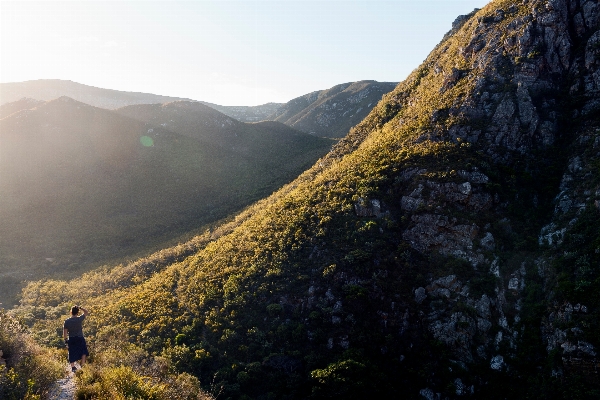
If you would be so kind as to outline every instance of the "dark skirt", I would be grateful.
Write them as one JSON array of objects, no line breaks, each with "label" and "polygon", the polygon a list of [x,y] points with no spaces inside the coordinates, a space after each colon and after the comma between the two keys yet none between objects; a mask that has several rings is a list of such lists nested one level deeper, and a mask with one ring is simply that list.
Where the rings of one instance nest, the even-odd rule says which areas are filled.
[{"label": "dark skirt", "polygon": [[68,358],[70,363],[77,361],[81,359],[83,355],[89,356],[89,354],[85,340],[83,337],[74,336],[69,338],[68,343]]}]

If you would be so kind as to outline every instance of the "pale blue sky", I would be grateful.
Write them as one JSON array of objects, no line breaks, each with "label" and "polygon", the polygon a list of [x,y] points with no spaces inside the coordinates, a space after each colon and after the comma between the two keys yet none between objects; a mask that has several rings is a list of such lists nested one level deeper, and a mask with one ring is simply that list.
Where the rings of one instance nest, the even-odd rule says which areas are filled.
[{"label": "pale blue sky", "polygon": [[37,79],[66,79],[97,87],[183,97],[226,105],[256,105],[268,102],[285,102],[306,93],[357,80],[400,81],[419,65],[450,28],[454,18],[488,4],[485,0],[312,1],[308,0],[182,1],[91,2],[25,1],[12,2],[0,0],[0,82],[14,82]]}]

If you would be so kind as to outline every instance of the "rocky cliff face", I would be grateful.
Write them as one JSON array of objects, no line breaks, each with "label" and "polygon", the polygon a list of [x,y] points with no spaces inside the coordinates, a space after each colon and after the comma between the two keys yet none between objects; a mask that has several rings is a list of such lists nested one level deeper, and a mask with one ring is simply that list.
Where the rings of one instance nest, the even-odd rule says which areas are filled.
[{"label": "rocky cliff face", "polygon": [[[455,143],[452,151],[400,167],[390,188],[371,199],[360,198],[354,208],[358,218],[393,219],[401,224],[401,237],[414,250],[432,260],[431,265],[420,272],[426,276],[425,282],[412,288],[412,302],[392,301],[381,287],[377,292],[383,301],[378,312],[387,331],[398,330],[406,352],[414,354],[413,345],[428,335],[445,350],[451,373],[444,379],[451,389],[441,387],[443,379],[432,377],[419,394],[429,399],[459,396],[538,396],[553,385],[533,377],[538,393],[505,389],[489,384],[502,375],[510,380],[537,368],[546,376],[560,379],[565,386],[584,381],[593,387],[587,394],[595,393],[600,383],[598,376],[600,337],[597,332],[598,303],[595,285],[599,284],[600,235],[596,225],[600,220],[600,69],[600,6],[597,1],[558,0],[494,1],[483,9],[458,18],[452,30],[416,72],[385,97],[381,104],[336,147],[323,164],[337,162],[373,142],[374,132],[396,132],[396,152],[405,148]],[[436,263],[434,254],[466,263]],[[343,276],[344,282],[357,282],[357,277]],[[343,299],[331,297],[330,305]]]},{"label": "rocky cliff face", "polygon": [[[415,143],[452,141],[472,150],[473,158],[448,159],[446,171],[441,163],[432,163],[432,168],[410,168],[400,171],[397,181],[399,203],[387,207],[399,210],[407,225],[401,236],[423,255],[432,252],[465,260],[476,271],[486,271],[498,279],[493,292],[475,293],[475,285],[483,282],[454,275],[431,275],[429,284],[414,289],[414,302],[419,305],[407,319],[403,308],[393,313],[397,325],[419,325],[451,351],[451,359],[467,373],[454,381],[455,396],[477,393],[472,370],[474,364],[510,375],[520,362],[527,341],[535,337],[553,361],[548,375],[583,378],[598,385],[598,337],[590,324],[590,302],[598,306],[592,285],[598,283],[599,238],[596,223],[600,207],[600,131],[598,127],[600,76],[600,6],[597,1],[526,1],[495,1],[469,18],[459,18],[453,35],[436,49],[418,72],[419,85],[392,92],[386,99],[394,107],[390,119],[401,126],[419,117],[409,110],[418,106],[430,118]],[[438,92],[441,100],[428,109],[423,102],[425,85]],[[361,127],[345,143],[352,150],[361,140]],[[439,398],[438,389],[426,387],[420,393],[427,398]],[[544,308],[537,314],[533,319],[531,306]],[[499,187],[513,182],[509,193]],[[521,242],[509,245],[511,236]],[[531,299],[539,291],[536,305]]]}]

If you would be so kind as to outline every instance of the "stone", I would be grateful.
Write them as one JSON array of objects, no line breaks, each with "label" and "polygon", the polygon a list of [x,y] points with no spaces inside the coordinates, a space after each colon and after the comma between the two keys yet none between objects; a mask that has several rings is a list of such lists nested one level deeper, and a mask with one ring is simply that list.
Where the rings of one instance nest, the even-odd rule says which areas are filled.
[{"label": "stone", "polygon": [[478,300],[475,304],[474,308],[476,309],[478,316],[485,319],[489,319],[491,315],[490,306],[491,303],[489,297],[485,294],[483,294],[480,300]]},{"label": "stone", "polygon": [[471,194],[472,189],[471,184],[470,182],[466,182],[457,186],[457,188],[459,192],[465,195],[467,195]]},{"label": "stone", "polygon": [[426,288],[420,287],[416,289],[415,290],[415,301],[419,304],[421,304],[427,297],[427,295],[425,289]]},{"label": "stone", "polygon": [[414,224],[412,228],[407,229],[403,234],[403,238],[409,242],[414,249],[425,252],[437,249],[441,254],[467,256],[467,251],[471,250],[473,246],[473,239],[477,236],[478,228],[476,225],[457,224],[455,220],[451,220],[446,216],[435,214],[422,214],[420,215],[413,215],[411,218]]},{"label": "stone", "polygon": [[493,236],[491,232],[486,232],[485,236],[481,239],[480,244],[485,250],[494,250],[495,246],[495,241]]},{"label": "stone", "polygon": [[484,184],[489,182],[489,177],[488,177],[484,174],[480,172],[474,171],[476,172],[470,172],[462,170],[460,170],[456,172],[460,177],[475,184]]},{"label": "stone", "polygon": [[467,389],[460,378],[456,378],[454,382],[455,388],[455,392],[457,396],[461,396],[467,394]]},{"label": "stone", "polygon": [[495,276],[498,277],[500,277],[499,264],[499,259],[497,258],[495,258],[490,267],[490,273]]},{"label": "stone", "polygon": [[427,400],[437,400],[438,398],[434,392],[429,388],[424,388],[426,389],[421,389],[419,392],[420,395]]},{"label": "stone", "polygon": [[401,208],[402,210],[412,212],[417,210],[425,204],[424,200],[419,198],[416,198],[408,196],[402,196],[401,201]]},{"label": "stone", "polygon": [[502,370],[505,365],[504,361],[503,356],[499,355],[497,355],[493,357],[490,362],[490,368],[494,370]]},{"label": "stone", "polygon": [[363,198],[359,198],[359,200],[355,203],[354,207],[357,216],[362,217],[381,217],[383,214],[380,200],[375,199],[368,201]]},{"label": "stone", "polygon": [[478,318],[477,321],[477,327],[479,331],[485,333],[489,331],[491,329],[492,325],[491,321],[482,318]]}]

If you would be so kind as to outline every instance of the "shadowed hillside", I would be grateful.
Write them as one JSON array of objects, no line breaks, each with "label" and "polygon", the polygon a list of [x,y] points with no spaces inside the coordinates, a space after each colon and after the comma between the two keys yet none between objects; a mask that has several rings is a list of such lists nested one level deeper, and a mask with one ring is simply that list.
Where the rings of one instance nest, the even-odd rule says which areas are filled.
[{"label": "shadowed hillside", "polygon": [[[600,387],[597,371],[600,340],[600,269],[600,81],[600,7],[596,1],[559,0],[497,1],[460,19],[419,68],[380,101],[370,114],[309,170],[271,196],[255,204],[230,223],[185,245],[131,264],[89,274],[85,293],[70,288],[68,281],[32,282],[25,291],[18,311],[44,344],[57,341],[51,331],[61,323],[57,316],[74,301],[95,306],[88,330],[99,354],[111,354],[113,344],[167,359],[173,369],[198,376],[204,388],[217,387],[224,398],[426,398],[545,399],[598,398]],[[80,383],[93,392],[96,379]]]},{"label": "shadowed hillside", "polygon": [[[281,124],[275,127],[240,123],[200,104],[189,103],[189,107],[202,106],[211,116],[188,109],[181,115],[170,114],[169,121],[183,127],[191,118],[196,126],[194,132],[140,121],[63,97],[28,110],[24,110],[0,120],[0,235],[0,272],[2,276],[2,301],[6,303],[18,288],[19,280],[46,276],[69,276],[88,269],[94,265],[156,249],[185,233],[222,218],[269,193],[294,177],[330,148],[331,142],[294,131]],[[230,121],[226,129],[212,131],[201,123],[214,117]]]},{"label": "shadowed hillside", "polygon": [[221,112],[222,113],[242,122],[256,122],[268,120],[270,116],[276,112],[280,107],[284,105],[283,103],[268,103],[257,106],[223,106],[206,102],[200,102]]},{"label": "shadowed hillside", "polygon": [[[310,146],[316,143],[320,144],[333,142],[312,137],[278,122],[243,123],[198,102],[179,101],[165,104],[134,105],[115,110],[120,114],[179,133],[188,137],[212,144],[245,157],[255,158],[272,166],[285,169],[287,162],[281,161],[291,161],[290,157],[305,157],[303,153],[297,151],[297,147]],[[307,155],[307,160],[314,160],[312,153]],[[304,164],[308,168],[309,164]]]}]

